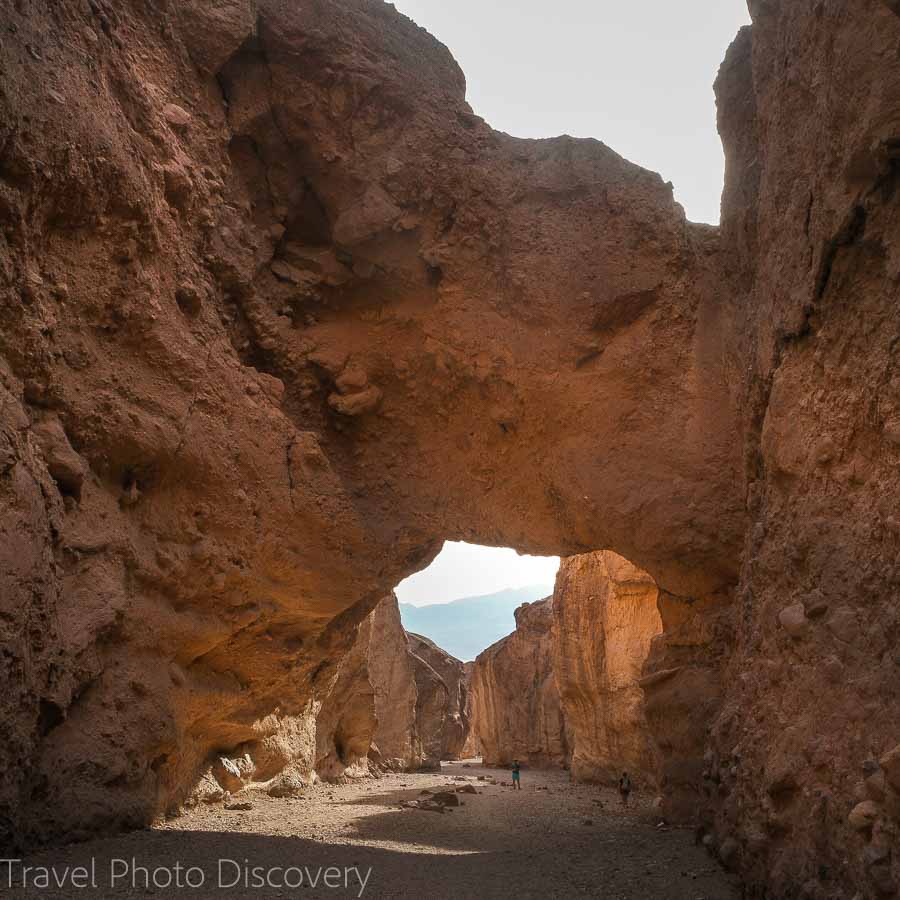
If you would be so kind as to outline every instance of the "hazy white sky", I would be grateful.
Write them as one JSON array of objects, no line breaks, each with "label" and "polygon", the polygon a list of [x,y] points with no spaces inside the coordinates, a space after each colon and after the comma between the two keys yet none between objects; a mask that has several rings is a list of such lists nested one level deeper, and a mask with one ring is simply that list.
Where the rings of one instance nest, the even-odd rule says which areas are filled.
[{"label": "hazy white sky", "polygon": [[627,158],[657,172],[674,183],[676,196],[691,220],[718,223],[724,162],[715,124],[716,115],[712,85],[724,53],[740,26],[750,23],[745,0],[642,0],[554,0],[396,0],[395,6],[446,44],[466,73],[470,106],[494,127],[520,137],[547,137],[562,134],[599,139]]},{"label": "hazy white sky", "polygon": [[460,598],[491,593],[507,588],[523,587],[538,584],[553,584],[559,564],[559,557],[542,557],[520,556],[512,549],[479,546],[458,542],[446,542],[442,550],[427,569],[404,580],[395,590],[400,602],[424,605],[449,601]]}]

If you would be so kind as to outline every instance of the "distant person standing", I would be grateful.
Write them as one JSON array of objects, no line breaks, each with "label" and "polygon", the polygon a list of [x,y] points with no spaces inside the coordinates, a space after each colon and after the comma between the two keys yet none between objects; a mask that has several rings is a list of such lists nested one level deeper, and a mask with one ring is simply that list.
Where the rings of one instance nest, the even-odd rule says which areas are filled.
[{"label": "distant person standing", "polygon": [[632,782],[627,772],[624,772],[619,780],[619,790],[623,807],[627,809],[629,806],[629,798],[633,788]]},{"label": "distant person standing", "polygon": [[514,790],[521,790],[520,775],[520,764],[517,759],[513,761],[512,772],[512,785]]}]

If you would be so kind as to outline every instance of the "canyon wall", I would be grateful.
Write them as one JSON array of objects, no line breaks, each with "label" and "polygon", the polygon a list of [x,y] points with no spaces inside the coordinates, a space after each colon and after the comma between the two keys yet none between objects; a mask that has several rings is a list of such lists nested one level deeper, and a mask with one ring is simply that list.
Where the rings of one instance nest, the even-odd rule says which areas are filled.
[{"label": "canyon wall", "polygon": [[434,765],[439,765],[440,761],[460,758],[468,736],[469,727],[467,707],[468,679],[464,663],[448,654],[429,639],[412,633],[407,633],[409,652],[413,660],[415,679],[421,693],[420,701],[417,705],[416,731],[421,741],[426,758]]},{"label": "canyon wall", "polygon": [[331,781],[362,777],[384,771],[405,771],[439,767],[441,759],[456,759],[469,736],[467,688],[469,683],[463,664],[423,637],[406,633],[402,626],[396,595],[390,594],[358,625],[353,645],[340,658],[329,684],[322,686],[303,714],[295,718],[288,737],[282,724],[278,734],[280,741],[270,739],[263,748],[252,742],[215,757],[186,802],[216,801],[227,791],[233,794],[249,786],[263,786],[274,796],[288,796],[319,779]]},{"label": "canyon wall", "polygon": [[0,719],[0,845],[18,847],[142,824],[187,797],[212,760],[238,751],[272,774],[310,756],[310,716],[323,706],[363,621],[402,577],[426,565],[447,538],[571,556],[609,547],[652,575],[664,629],[645,664],[646,713],[672,812],[701,817],[724,861],[742,871],[750,892],[818,898],[890,893],[899,882],[897,753],[900,737],[897,491],[899,487],[897,149],[900,144],[900,20],[895,3],[757,0],[716,81],[727,172],[720,228],[689,224],[665,182],[592,139],[519,140],[493,131],[465,103],[465,79],[445,47],[381,0],[185,0],[181,2],[0,0],[0,434]]},{"label": "canyon wall", "polygon": [[315,718],[316,754],[313,769],[317,777],[329,780],[344,777],[356,777],[380,770],[404,771],[439,767],[442,760],[458,759],[468,736],[467,697],[468,681],[463,664],[426,638],[403,630],[397,599],[392,593],[381,601],[358,628],[355,643],[340,660],[334,682],[324,697]]},{"label": "canyon wall", "polygon": [[562,559],[553,597],[554,625],[553,669],[560,694],[563,713],[570,733],[571,767],[573,778],[614,783],[625,769],[636,783],[655,784],[658,766],[644,710],[644,695],[639,683],[652,641],[661,633],[662,625],[657,607],[658,588],[650,576],[610,551],[604,551]]},{"label": "canyon wall", "polygon": [[896,54],[900,23],[895,4],[806,3],[752,3],[753,25],[741,33],[729,52],[718,78],[719,123],[729,161],[721,227],[733,303],[742,303],[739,358],[746,367],[744,449],[748,516],[734,618],[706,628],[709,649],[735,647],[721,657],[720,711],[713,717],[703,770],[708,818],[723,858],[743,871],[749,885],[767,885],[772,896],[892,896],[900,883],[896,763],[900,738],[900,573],[897,569],[900,534],[891,498],[900,485],[896,423],[900,384],[896,363],[900,316],[895,300],[900,269],[897,148],[900,144],[900,69]]},{"label": "canyon wall", "polygon": [[553,665],[554,637],[553,598],[524,604],[515,610],[516,630],[478,655],[471,678],[472,709],[471,716],[472,730],[486,765],[508,766],[514,759],[531,766],[567,766],[570,752],[567,732]]},{"label": "canyon wall", "polygon": [[369,636],[369,658],[368,667],[374,691],[374,709],[376,724],[369,753],[370,762],[378,766],[392,770],[403,770],[421,765],[422,755],[416,724],[417,694],[415,676],[415,662],[410,652],[408,638],[402,626],[399,608],[395,597],[391,595],[380,603],[371,615],[371,632]]},{"label": "canyon wall", "polygon": [[[390,7],[371,1],[151,4],[138,0],[50,5],[1,0],[8,33],[0,49],[0,375],[3,393],[0,504],[5,743],[0,778],[0,834],[15,846],[142,823],[187,796],[210,758],[248,747],[266,771],[307,756],[311,710],[327,694],[360,623],[399,579],[428,563],[445,538],[476,539],[556,554],[613,545],[662,573],[682,592],[709,590],[736,576],[742,520],[727,382],[708,367],[721,338],[713,286],[716,233],[687,224],[667,185],[596,141],[521,141],[492,131],[464,103],[465,80],[445,48]],[[646,489],[659,498],[651,518],[639,498]],[[649,367],[637,351],[649,341],[657,351]],[[688,427],[697,441],[669,441]]]},{"label": "canyon wall", "polygon": [[[663,628],[658,607],[659,591],[651,576],[608,550],[562,559],[553,597],[516,609],[516,631],[478,655],[471,678],[471,732],[488,765],[507,765],[515,758],[534,766],[569,767],[574,779],[614,783],[625,769],[636,783],[655,788],[660,768],[657,756],[665,727],[658,724],[652,735],[645,712],[644,673],[653,642],[659,639]],[[671,713],[680,728],[683,711],[679,706]]]}]

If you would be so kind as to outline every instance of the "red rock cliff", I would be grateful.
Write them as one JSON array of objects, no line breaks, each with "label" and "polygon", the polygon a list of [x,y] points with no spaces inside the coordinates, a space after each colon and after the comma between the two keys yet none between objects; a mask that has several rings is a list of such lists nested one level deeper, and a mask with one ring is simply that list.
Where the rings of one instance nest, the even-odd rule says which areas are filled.
[{"label": "red rock cliff", "polygon": [[363,619],[403,576],[424,565],[447,537],[570,556],[609,547],[649,573],[659,586],[663,631],[647,662],[647,714],[671,811],[703,818],[725,860],[770,895],[891,892],[900,881],[895,750],[900,739],[896,493],[898,489],[897,147],[900,142],[900,19],[894,2],[752,0],[753,23],[731,47],[716,85],[727,166],[721,228],[690,225],[662,180],[591,140],[522,141],[494,132],[466,106],[464,77],[444,47],[389,6],[375,0],[240,0],[50,4],[0,0],[0,457],[0,719],[0,843],[20,845],[142,824],[187,796],[210,761],[237,748],[266,770],[308,753],[310,709],[323,702]]}]

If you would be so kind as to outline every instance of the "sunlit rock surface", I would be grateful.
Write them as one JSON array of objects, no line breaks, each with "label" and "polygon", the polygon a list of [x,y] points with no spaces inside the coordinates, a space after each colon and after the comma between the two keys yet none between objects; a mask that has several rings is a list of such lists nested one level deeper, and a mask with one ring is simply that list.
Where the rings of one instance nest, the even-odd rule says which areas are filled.
[{"label": "sunlit rock surface", "polygon": [[477,657],[471,678],[472,708],[472,732],[486,764],[507,766],[515,759],[528,766],[566,766],[570,751],[554,666],[554,627],[553,598],[536,602],[523,604],[515,611],[516,631],[490,646]]},{"label": "sunlit rock surface", "polygon": [[17,847],[139,825],[186,800],[217,759],[250,759],[270,777],[309,757],[318,715],[365,618],[401,578],[424,565],[449,537],[568,557],[608,547],[648,573],[659,587],[663,631],[647,658],[646,713],[670,813],[701,819],[721,857],[770,896],[886,893],[900,884],[896,782],[887,776],[900,731],[898,663],[898,453],[897,172],[900,15],[882,0],[751,3],[752,24],[730,48],[716,84],[727,171],[720,228],[688,224],[665,182],[590,139],[520,140],[493,131],[465,104],[465,79],[445,48],[386,4],[356,0],[185,0],[177,10],[138,1],[38,4],[1,0],[0,74],[0,719],[0,844]]},{"label": "sunlit rock surface", "polygon": [[616,554],[606,551],[562,559],[553,598],[555,633],[553,668],[561,699],[563,713],[570,733],[572,777],[613,783],[627,770],[635,782],[655,784],[658,766],[644,711],[644,694],[639,684],[652,641],[663,630],[657,606],[658,589],[650,576]]}]

